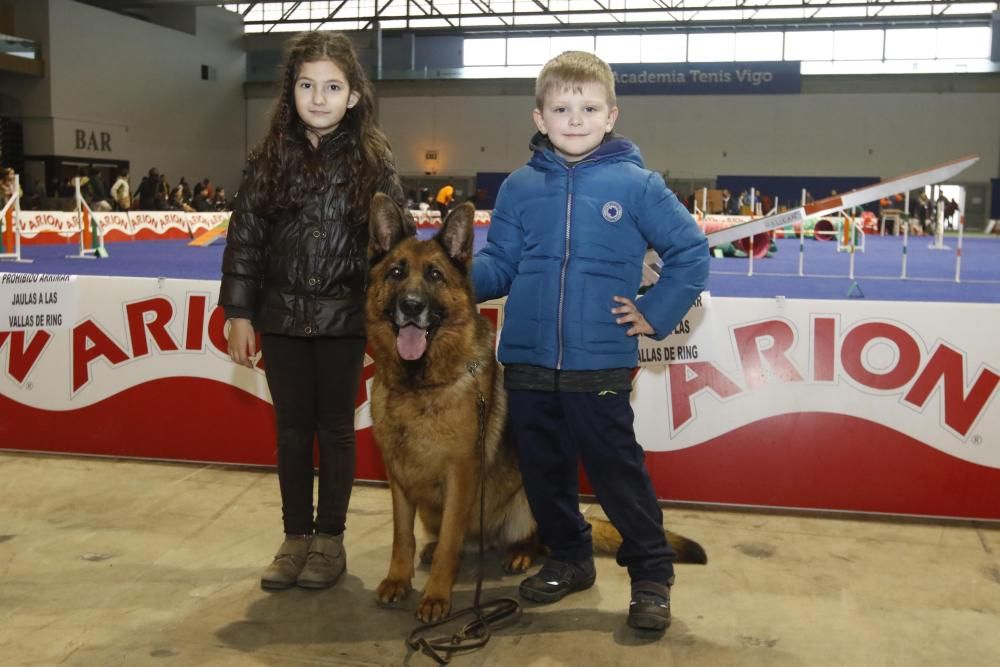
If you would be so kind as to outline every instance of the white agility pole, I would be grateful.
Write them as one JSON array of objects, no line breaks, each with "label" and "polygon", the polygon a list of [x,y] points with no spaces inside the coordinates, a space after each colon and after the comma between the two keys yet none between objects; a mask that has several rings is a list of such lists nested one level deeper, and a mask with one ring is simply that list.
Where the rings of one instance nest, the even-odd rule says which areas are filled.
[{"label": "white agility pole", "polygon": [[[946,250],[950,248],[943,243],[944,227],[944,202],[937,198],[935,209],[935,220],[936,224],[935,231],[934,242],[928,246],[929,249],[936,250]],[[936,187],[934,191],[939,191]]]},{"label": "white agility pole", "polygon": [[708,188],[706,187],[702,189],[702,211],[707,214],[707,196]]},{"label": "white agility pole", "polygon": [[850,255],[849,260],[849,278],[854,281],[855,267],[855,239],[856,237],[853,218],[849,218],[845,221],[845,225],[849,225],[848,231],[849,237],[849,246],[848,250]]},{"label": "white agility pole", "polygon": [[10,217],[10,223],[14,238],[14,247],[13,252],[0,253],[0,260],[5,261],[11,261],[19,263],[33,263],[32,259],[22,259],[21,254],[20,193],[19,174],[14,174],[14,181],[13,194],[0,211],[0,219],[5,227],[8,222],[8,214]]},{"label": "white agility pole", "polygon": [[[806,222],[802,221],[799,228],[799,255],[798,276],[804,276],[804,245],[805,223]],[[802,188],[801,193],[801,201],[800,206],[805,208],[806,204],[807,189]]]},{"label": "white agility pole", "polygon": [[971,155],[926,169],[914,172],[835,196],[823,199],[793,210],[760,218],[719,230],[708,235],[709,245],[714,247],[803,221],[808,217],[818,216],[834,211],[864,204],[901,191],[905,191],[949,179],[969,167],[979,159],[979,155]]},{"label": "white agility pole", "polygon": [[902,262],[901,279],[907,279],[907,264],[908,242],[908,234],[910,226],[909,220],[907,219],[903,226]]},{"label": "white agility pole", "polygon": [[753,276],[754,260],[754,236],[749,237],[748,263],[748,276]]},{"label": "white agility pole", "polygon": [[805,223],[800,221],[799,230],[799,246],[798,269],[798,276],[804,276],[804,243]]},{"label": "white agility pole", "polygon": [[956,253],[955,283],[960,283],[961,260],[962,256],[962,248],[964,224],[962,217],[960,215],[958,223],[958,233]]},{"label": "white agility pole", "polygon": [[850,215],[846,210],[840,212],[843,219],[839,232],[835,232],[835,238],[837,245],[836,249],[838,253],[849,250],[850,244],[850,238],[849,234],[853,220]]},{"label": "white agility pole", "polygon": [[[79,253],[74,255],[67,255],[66,258],[77,259],[93,259],[109,256],[103,244],[103,236],[100,226],[93,218],[93,212],[83,198],[80,187],[80,178],[75,176],[73,180],[75,189],[76,211],[80,227]],[[85,227],[89,220],[94,228],[93,248],[86,248],[85,239]]]}]

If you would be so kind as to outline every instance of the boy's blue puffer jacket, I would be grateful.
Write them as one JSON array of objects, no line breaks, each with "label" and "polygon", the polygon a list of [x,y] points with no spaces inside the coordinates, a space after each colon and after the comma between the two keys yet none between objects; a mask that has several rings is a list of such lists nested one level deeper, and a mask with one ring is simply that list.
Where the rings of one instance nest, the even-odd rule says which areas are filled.
[{"label": "boy's blue puffer jacket", "polygon": [[614,135],[585,159],[571,166],[549,148],[545,138],[537,134],[531,145],[535,152],[528,164],[511,174],[500,188],[485,247],[474,258],[471,277],[479,302],[507,295],[498,356],[503,364],[526,364],[561,370],[593,370],[636,367],[638,338],[625,336],[628,326],[615,323],[613,295],[635,299],[642,275],[642,262],[648,246],[660,254],[664,265],[659,282],[635,302],[660,339],[668,336],[706,284],[709,270],[708,242],[692,217],[666,186],[661,176],[644,168],[638,149],[628,140]]}]

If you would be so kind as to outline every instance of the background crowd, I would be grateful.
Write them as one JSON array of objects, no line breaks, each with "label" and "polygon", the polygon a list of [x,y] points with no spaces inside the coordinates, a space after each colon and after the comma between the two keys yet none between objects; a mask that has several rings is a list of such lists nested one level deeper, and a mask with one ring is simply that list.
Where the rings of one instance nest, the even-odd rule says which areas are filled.
[{"label": "background crowd", "polygon": [[[76,175],[53,180],[46,186],[39,179],[31,183],[21,182],[21,208],[25,210],[72,210],[75,206],[75,191],[74,178],[79,177],[82,198],[93,211],[125,211],[129,210],[202,212],[231,210],[232,202],[224,188],[214,186],[207,176],[192,186],[183,175],[173,184],[154,166],[134,185],[127,169],[120,170],[110,184],[100,169],[85,168]],[[0,173],[0,196],[4,201],[13,191],[13,170],[5,167]]]}]

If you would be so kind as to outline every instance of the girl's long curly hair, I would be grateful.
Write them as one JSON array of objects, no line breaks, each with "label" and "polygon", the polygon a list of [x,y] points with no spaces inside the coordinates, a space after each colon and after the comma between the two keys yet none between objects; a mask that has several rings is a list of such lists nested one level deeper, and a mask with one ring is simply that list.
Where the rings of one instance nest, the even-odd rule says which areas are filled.
[{"label": "girl's long curly hair", "polygon": [[252,154],[249,190],[252,208],[263,214],[299,209],[308,196],[318,194],[330,186],[331,166],[324,161],[323,152],[313,147],[306,135],[306,127],[296,111],[294,96],[296,80],[302,63],[329,60],[344,72],[350,91],[360,94],[357,103],[347,111],[334,133],[345,135],[336,140],[346,142],[336,153],[345,161],[342,168],[347,181],[350,216],[357,224],[366,222],[369,203],[391,154],[387,139],[375,124],[374,92],[349,38],[339,33],[313,31],[298,34],[287,42],[279,97],[271,117],[269,132]]}]

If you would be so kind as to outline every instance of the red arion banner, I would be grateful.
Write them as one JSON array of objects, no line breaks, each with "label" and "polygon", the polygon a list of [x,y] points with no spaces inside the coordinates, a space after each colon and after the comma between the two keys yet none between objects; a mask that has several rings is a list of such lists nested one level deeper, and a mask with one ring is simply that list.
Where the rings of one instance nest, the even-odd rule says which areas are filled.
[{"label": "red arion banner", "polygon": [[[636,427],[658,495],[663,499],[710,503],[1000,519],[1000,350],[983,332],[1000,331],[1000,310],[983,304],[709,298],[707,294],[663,344],[644,344],[632,396]],[[0,445],[3,449],[267,465],[274,465],[273,419],[263,370],[233,365],[225,352],[224,317],[216,306],[218,282],[168,279],[87,277],[0,273]],[[371,435],[368,395],[373,366],[368,358],[357,401],[358,477],[381,480],[384,475]],[[481,310],[502,327],[502,304],[490,303]]]}]

